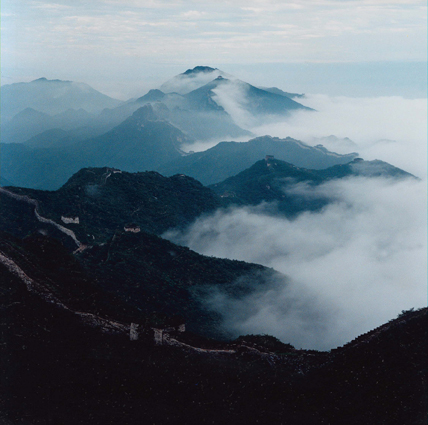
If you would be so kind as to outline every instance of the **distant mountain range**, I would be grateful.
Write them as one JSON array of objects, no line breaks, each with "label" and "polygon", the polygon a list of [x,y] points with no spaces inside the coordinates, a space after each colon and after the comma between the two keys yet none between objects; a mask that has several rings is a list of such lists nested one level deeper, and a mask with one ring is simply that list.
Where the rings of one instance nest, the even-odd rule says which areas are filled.
[{"label": "distant mountain range", "polygon": [[114,99],[99,92],[86,84],[69,81],[55,80],[49,80],[45,78],[41,78],[27,83],[17,83],[1,86],[1,111],[2,125],[8,121],[14,116],[28,108],[31,108],[43,113],[51,115],[56,115],[67,111],[73,109],[77,110],[82,109],[89,113],[94,114],[98,113],[105,108],[114,108],[123,102]]},{"label": "distant mountain range", "polygon": [[[212,164],[201,172],[189,169],[190,163],[197,160],[198,155],[180,162],[186,155],[182,148],[188,148],[196,140],[251,138],[251,132],[238,125],[225,102],[224,95],[231,96],[234,103],[241,105],[246,115],[262,120],[276,114],[285,116],[295,110],[310,110],[291,99],[291,95],[275,88],[264,90],[241,81],[217,69],[199,66],[188,70],[161,86],[164,91],[155,88],[136,100],[121,102],[103,95],[85,84],[67,81],[40,79],[30,82],[2,86],[1,167],[2,179],[18,186],[46,189],[57,189],[74,173],[83,167],[108,166],[130,171],[158,170],[169,175],[176,172],[191,175],[206,184],[216,183],[239,172],[267,154],[271,153],[284,160],[292,162],[296,159],[284,151],[280,153],[260,141],[257,155],[252,142],[247,148],[253,152],[245,162],[233,155],[223,160],[225,166],[218,168]],[[344,161],[338,157],[337,161],[305,161],[296,164],[312,168],[320,168]],[[202,174],[212,172],[210,179]],[[236,169],[230,161],[240,164]]]},{"label": "distant mountain range", "polygon": [[254,138],[247,142],[222,142],[208,150],[179,158],[173,162],[160,166],[157,170],[165,175],[170,175],[181,173],[195,178],[206,185],[217,183],[247,168],[267,155],[273,155],[278,159],[286,161],[299,167],[311,169],[321,169],[330,167],[334,165],[347,163],[358,157],[357,153],[342,155],[331,152],[320,146],[312,147],[300,141],[290,138],[282,139],[269,136]]},{"label": "distant mountain range", "polygon": [[179,158],[185,153],[180,150],[181,145],[193,141],[184,134],[166,121],[158,119],[151,106],[147,105],[139,109],[130,117],[113,129],[102,135],[88,140],[70,141],[61,145],[56,145],[54,133],[54,142],[49,142],[51,147],[42,147],[40,141],[33,138],[29,144],[3,144],[0,162],[2,169],[2,176],[16,185],[44,189],[56,189],[66,182],[69,177],[83,167],[94,166],[107,166],[119,168],[128,171],[137,171],[154,170],[162,164]]},{"label": "distant mountain range", "polygon": [[85,84],[68,81],[40,79],[27,83],[18,83],[1,87],[2,106],[2,143],[22,143],[39,135],[48,130],[62,130],[69,131],[68,138],[75,133],[77,138],[84,136],[88,138],[100,135],[112,129],[134,113],[139,108],[148,103],[157,103],[156,111],[190,137],[202,140],[217,138],[244,137],[252,135],[247,129],[241,128],[223,105],[219,94],[223,90],[229,91],[233,88],[236,103],[245,106],[246,113],[260,116],[270,114],[286,115],[291,111],[299,109],[310,110],[291,99],[292,95],[275,88],[265,90],[257,88],[241,81],[217,69],[206,67],[197,67],[175,77],[161,86],[161,90],[156,89],[137,99],[124,102],[113,99],[98,92]]},{"label": "distant mountain range", "polygon": [[204,152],[188,154],[182,151],[182,146],[191,144],[193,140],[166,120],[158,107],[148,104],[139,108],[133,115],[111,130],[100,136],[85,140],[81,137],[75,139],[63,131],[51,130],[43,133],[46,141],[45,146],[40,136],[35,137],[25,144],[2,144],[2,153],[0,163],[3,177],[18,186],[52,190],[60,187],[70,176],[81,168],[106,166],[113,167],[126,171],[140,171],[153,170],[165,175],[184,174],[195,178],[205,184],[217,183],[243,170],[268,154],[273,154],[278,158],[305,168],[323,168],[351,161],[357,154],[340,155],[328,151],[321,147],[314,148],[296,140],[272,138],[268,136],[251,140],[247,143],[223,142]]},{"label": "distant mountain range", "polygon": [[11,120],[2,126],[1,138],[3,143],[22,143],[33,139],[39,137],[47,131],[61,131],[74,130],[87,127],[95,117],[81,108],[79,110],[69,109],[61,113],[52,116],[31,108],[26,108],[13,117]]}]

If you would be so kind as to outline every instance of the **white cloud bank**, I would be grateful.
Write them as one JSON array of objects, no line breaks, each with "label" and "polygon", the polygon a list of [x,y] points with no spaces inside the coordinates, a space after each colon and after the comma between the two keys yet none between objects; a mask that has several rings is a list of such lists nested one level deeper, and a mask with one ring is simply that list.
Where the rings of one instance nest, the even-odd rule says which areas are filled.
[{"label": "white cloud bank", "polygon": [[241,300],[231,299],[220,293],[209,300],[209,304],[224,314],[226,327],[237,334],[254,333],[271,334],[298,347],[328,349],[340,345],[396,316],[402,310],[426,305],[427,290],[426,247],[427,222],[426,217],[426,182],[412,180],[397,182],[386,179],[356,178],[342,181],[331,182],[319,188],[318,195],[330,195],[336,201],[319,213],[304,213],[294,220],[263,214],[263,208],[244,208],[220,211],[210,217],[199,219],[184,233],[170,232],[167,237],[203,254],[258,263],[274,268],[287,276],[289,280],[276,283],[265,292],[256,294]]},{"label": "white cloud bank", "polygon": [[[288,277],[283,281],[273,283],[271,287],[240,300],[233,299],[218,291],[206,302],[224,315],[224,326],[236,334],[257,333],[271,334],[298,347],[328,349],[341,345],[393,318],[403,310],[425,306],[427,301],[427,99],[406,99],[399,97],[361,98],[332,97],[311,94],[302,100],[305,105],[317,109],[316,113],[298,112],[286,119],[258,127],[252,126],[245,108],[245,93],[216,90],[219,102],[242,125],[259,135],[290,136],[316,145],[320,138],[334,134],[340,139],[328,138],[321,142],[329,149],[341,152],[358,151],[364,159],[381,159],[412,173],[422,179],[397,181],[380,178],[355,178],[330,182],[310,191],[307,196],[327,196],[335,201],[318,213],[303,213],[295,220],[270,215],[263,206],[231,209],[198,220],[184,232],[170,232],[165,236],[203,254],[258,263],[274,268]],[[301,184],[295,190],[306,190]]]},{"label": "white cloud bank", "polygon": [[426,173],[427,110],[427,99],[407,99],[400,97],[359,98],[339,97],[330,97],[323,95],[309,95],[302,103],[315,109],[319,112],[312,115],[304,112],[298,112],[289,120],[272,126],[253,129],[257,134],[272,131],[275,135],[282,136],[286,135],[310,142],[311,137],[320,137],[332,134],[338,137],[348,137],[357,144],[358,151],[364,159],[381,159],[424,177]]},{"label": "white cloud bank", "polygon": [[[308,95],[304,98],[295,100],[316,110],[316,113],[301,111],[294,112],[291,117],[280,119],[276,117],[268,117],[268,124],[260,125],[260,118],[252,117],[245,108],[247,101],[243,90],[233,83],[215,90],[217,103],[225,109],[239,125],[259,136],[267,134],[278,137],[292,137],[314,145],[320,143],[331,150],[342,154],[357,151],[365,160],[381,159],[423,178],[427,175],[427,99],[408,99],[401,97],[379,97],[367,98],[333,97],[325,95]],[[334,135],[340,139],[348,136],[354,144],[330,140],[319,141],[315,138],[324,137]]]}]

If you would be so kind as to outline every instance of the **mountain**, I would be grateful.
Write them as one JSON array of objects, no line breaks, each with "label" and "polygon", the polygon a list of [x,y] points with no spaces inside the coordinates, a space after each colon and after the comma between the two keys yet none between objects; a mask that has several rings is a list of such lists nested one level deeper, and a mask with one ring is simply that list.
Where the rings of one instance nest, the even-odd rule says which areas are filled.
[{"label": "mountain", "polygon": [[13,117],[8,123],[2,124],[1,133],[1,137],[2,143],[20,143],[28,139],[33,136],[45,131],[46,130],[54,127],[53,119],[50,115],[37,111],[31,108],[26,108]]},{"label": "mountain", "polygon": [[232,142],[223,142],[203,152],[198,152],[181,158],[168,164],[160,166],[157,170],[162,174],[169,175],[180,173],[193,177],[206,185],[220,182],[252,166],[255,162],[268,155],[273,155],[277,158],[288,162],[298,167],[310,169],[318,169],[327,168],[337,164],[347,163],[356,158],[358,154],[354,153],[342,155],[331,152],[321,146],[312,147],[300,141],[290,138],[282,139],[266,136],[256,138],[244,143]]},{"label": "mountain", "polygon": [[[0,263],[13,270],[21,269],[19,276],[25,275],[35,282],[33,286],[58,304],[62,304],[98,315],[101,311],[120,320],[137,312],[137,323],[154,315],[169,317],[179,315],[184,318],[190,329],[209,336],[226,336],[221,324],[221,317],[204,303],[207,293],[217,287],[238,298],[268,284],[280,274],[262,266],[236,261],[206,257],[162,239],[146,230],[161,232],[172,226],[189,223],[194,217],[214,207],[208,203],[215,197],[210,191],[191,179],[167,179],[154,173],[121,176],[101,174],[104,170],[81,170],[62,190],[55,193],[17,189],[13,192],[0,189]],[[87,181],[97,182],[106,187],[80,186]],[[127,190],[133,183],[136,187],[133,192]],[[178,203],[172,207],[174,196]],[[194,204],[189,203],[186,197],[190,197]],[[144,212],[149,212],[150,216],[145,218]],[[136,214],[136,207],[143,211]],[[153,193],[159,196],[153,200]],[[77,207],[79,216],[75,215]],[[95,177],[90,175],[99,172]]]},{"label": "mountain", "polygon": [[[356,176],[400,178],[415,178],[408,173],[382,161],[365,161],[359,158],[347,163],[320,170],[303,169],[270,156],[238,174],[219,183],[206,187],[193,178],[180,174],[168,178],[154,171],[131,173],[112,168],[85,168],[77,172],[57,191],[45,191],[21,188],[9,188],[15,195],[31,197],[37,204],[38,210],[44,217],[72,230],[80,243],[87,245],[104,243],[118,231],[122,231],[126,228],[161,235],[169,229],[186,227],[203,214],[209,214],[224,206],[235,205],[257,205],[263,202],[273,203],[278,211],[291,216],[304,211],[315,211],[332,201],[328,198],[296,189],[304,182],[308,190],[330,180]],[[3,226],[0,222],[0,230],[7,231],[18,237],[24,237],[30,230],[29,226],[19,227],[29,221],[8,197],[2,196]],[[32,218],[32,225],[38,225],[32,214],[25,210]]]},{"label": "mountain", "polygon": [[195,102],[190,95],[182,95],[175,93],[166,94],[159,90],[151,90],[145,95],[137,99],[135,103],[139,105],[151,103],[156,110],[158,114],[191,137],[197,140],[208,140],[216,138],[238,137],[251,136],[252,133],[238,126],[231,117],[223,108],[219,106],[213,101],[211,101],[213,107],[207,108],[204,102]]},{"label": "mountain", "polygon": [[1,139],[3,143],[21,143],[42,133],[49,130],[75,130],[86,126],[90,124],[94,116],[82,109],[77,110],[69,109],[61,113],[52,116],[38,111],[31,108],[26,108],[13,117],[11,120],[2,126]]},{"label": "mountain", "polygon": [[[132,223],[141,230],[159,235],[172,227],[181,227],[187,225],[202,214],[212,212],[221,206],[218,198],[213,192],[192,178],[180,175],[167,178],[155,172],[130,173],[111,168],[85,168],[76,173],[57,191],[42,191],[30,189],[14,188],[13,192],[37,200],[38,207],[43,215],[48,218],[71,228],[81,242],[87,244],[102,243],[113,236],[117,230],[123,231],[125,226]],[[63,217],[79,217],[79,223],[65,224]],[[7,225],[3,230],[11,232],[13,225],[9,220]],[[26,236],[19,231],[16,236]],[[7,214],[8,209],[4,209],[3,214]]]},{"label": "mountain", "polygon": [[230,105],[233,101],[234,107],[238,107],[255,117],[259,117],[265,115],[286,115],[295,110],[303,110],[312,111],[312,109],[304,106],[286,96],[263,90],[237,79],[230,80],[220,76],[214,80],[207,84],[185,95],[193,106],[210,111],[220,109],[224,109],[229,113]]},{"label": "mountain", "polygon": [[[205,85],[210,83],[220,77],[229,81],[239,81],[233,76],[218,69],[207,66],[197,66],[192,69],[188,69],[183,73],[176,76],[161,85],[159,91],[166,93],[175,93],[183,95],[189,94],[191,92],[200,88]],[[292,99],[297,98],[303,98],[305,95],[294,93],[288,93],[283,91],[276,87],[259,87],[260,90]]]},{"label": "mountain", "polygon": [[317,170],[311,170],[300,168],[286,162],[271,158],[267,158],[257,162],[249,168],[232,177],[230,177],[222,182],[208,186],[221,197],[225,205],[257,205],[263,202],[274,202],[277,209],[281,212],[291,216],[303,211],[314,211],[326,205],[329,201],[327,198],[315,197],[309,197],[293,192],[288,194],[287,189],[295,188],[297,184],[304,182],[312,186],[323,183],[328,180],[317,174]]},{"label": "mountain", "polygon": [[332,424],[405,425],[423,424],[426,419],[427,309],[403,312],[399,317],[330,352],[300,350],[266,335],[247,335],[227,343],[207,339],[186,330],[182,332],[175,330],[181,319],[166,319],[160,314],[149,317],[100,285],[101,280],[93,281],[76,259],[58,244],[39,234],[21,241],[0,234],[0,300],[4,313],[2,339],[2,363],[4,371],[0,386],[2,401],[1,419],[4,424],[35,423],[89,424],[94,425],[124,423],[135,425],[144,421],[157,424],[182,423],[194,425],[206,422],[207,416],[212,424],[259,424],[288,423],[294,425],[320,423]]},{"label": "mountain", "polygon": [[274,202],[277,210],[290,216],[292,216],[303,211],[316,211],[332,201],[325,196],[316,195],[314,191],[309,197],[308,192],[296,191],[299,183],[305,183],[310,189],[330,180],[353,176],[402,178],[415,178],[414,176],[385,162],[377,160],[373,161],[365,161],[361,158],[357,158],[346,164],[342,164],[320,170],[312,170],[301,168],[286,162],[271,157],[267,157],[240,173],[221,182],[210,186],[209,187],[222,198],[224,205],[257,205],[263,202]]},{"label": "mountain", "polygon": [[304,98],[305,96],[304,94],[292,93],[285,92],[282,90],[276,87],[259,87],[260,89],[276,94],[291,98],[291,99],[300,98]]},{"label": "mountain", "polygon": [[[251,125],[269,120],[274,116],[284,116],[295,110],[312,110],[296,102],[279,89],[266,91],[239,80],[215,68],[199,66],[175,77],[161,86],[160,90],[150,92],[136,101],[145,102],[160,101],[167,106],[170,112],[165,117],[184,132],[198,140],[208,140],[213,138],[238,137],[251,135],[246,128],[251,121]],[[242,113],[246,114],[248,119],[242,120]]]},{"label": "mountain", "polygon": [[76,144],[75,147],[83,154],[88,165],[95,166],[112,166],[128,171],[138,171],[154,169],[165,163],[181,157],[184,153],[180,148],[182,144],[190,144],[192,140],[168,122],[160,118],[150,105],[145,105],[133,113],[133,115],[113,129],[99,137]]},{"label": "mountain", "polygon": [[328,169],[318,170],[317,173],[324,178],[328,179],[337,178],[342,178],[352,176],[369,177],[400,178],[417,178],[409,173],[386,162],[379,160],[365,161],[361,158],[357,158],[346,164],[342,164],[336,165]]},{"label": "mountain", "polygon": [[[163,85],[161,90],[151,90],[145,95],[135,100],[120,102],[103,95],[85,84],[66,81],[41,79],[28,83],[19,83],[2,87],[2,143],[21,143],[26,142],[49,130],[61,130],[70,131],[67,138],[57,140],[59,147],[76,133],[76,141],[101,135],[111,130],[133,114],[140,107],[150,103],[156,108],[159,115],[191,138],[198,140],[225,139],[252,136],[251,132],[245,128],[249,125],[260,124],[272,119],[272,115],[287,115],[291,111],[299,109],[311,110],[290,99],[291,95],[274,88],[266,90],[259,89],[235,78],[215,68],[199,66],[182,73]],[[243,113],[237,113],[241,108],[246,115],[246,120],[240,119]]]},{"label": "mountain", "polygon": [[105,108],[112,108],[119,105],[121,101],[114,99],[99,92],[86,84],[69,81],[55,80],[49,80],[45,78],[41,78],[27,83],[17,83],[1,86],[1,93],[2,125],[14,116],[27,108],[31,108],[46,114],[52,115],[64,112],[70,109],[78,110],[83,109],[90,113],[98,113]]},{"label": "mountain", "polygon": [[198,140],[209,140],[215,138],[233,138],[238,137],[251,136],[250,132],[238,126],[229,115],[220,106],[215,109],[208,110],[202,105],[189,101],[185,95],[181,95],[177,93],[164,93],[159,90],[151,90],[147,93],[134,101],[132,101],[113,109],[105,109],[91,125],[109,129],[123,121],[140,107],[150,104],[159,116],[168,121],[173,125],[178,128],[189,137]]},{"label": "mountain", "polygon": [[174,77],[161,85],[160,90],[165,93],[177,93],[183,95],[192,91],[210,82],[220,76],[229,77],[229,75],[218,69],[205,66],[196,66],[195,68],[186,70],[185,72]]},{"label": "mountain", "polygon": [[158,89],[152,89],[146,94],[136,99],[136,102],[142,103],[155,102],[160,101],[165,97],[165,93]]},{"label": "mountain", "polygon": [[[395,319],[329,352],[297,349],[268,335],[242,335],[235,340],[222,326],[222,317],[213,310],[217,289],[235,299],[266,290],[279,279],[284,286],[287,278],[261,265],[203,256],[156,236],[167,227],[185,225],[201,214],[213,211],[220,203],[215,194],[191,178],[179,175],[167,178],[153,172],[132,174],[109,168],[79,170],[60,190],[52,192],[18,188],[0,189],[0,305],[2,312],[2,354],[0,358],[4,373],[0,381],[1,421],[6,424],[33,423],[89,424],[140,424],[142,420],[160,424],[171,423],[171,417],[177,424],[226,423],[265,424],[288,423],[297,425],[319,423],[331,424],[406,425],[423,424],[426,418],[427,309],[405,311]],[[406,173],[382,162],[358,160],[321,170],[305,170],[268,157],[229,181],[238,189],[257,182],[275,185],[275,180],[320,182],[349,175],[392,175],[406,177]],[[242,194],[253,196],[247,187]]]},{"label": "mountain", "polygon": [[178,159],[184,154],[180,149],[182,144],[191,143],[191,139],[166,121],[160,119],[151,106],[147,105],[135,111],[133,115],[117,126],[103,135],[87,140],[73,142],[68,141],[65,145],[56,145],[51,148],[44,148],[39,145],[23,144],[3,144],[1,158],[2,176],[20,186],[44,189],[56,189],[65,183],[72,174],[85,167],[106,166],[119,168],[125,171],[136,171],[153,170],[165,163]]}]

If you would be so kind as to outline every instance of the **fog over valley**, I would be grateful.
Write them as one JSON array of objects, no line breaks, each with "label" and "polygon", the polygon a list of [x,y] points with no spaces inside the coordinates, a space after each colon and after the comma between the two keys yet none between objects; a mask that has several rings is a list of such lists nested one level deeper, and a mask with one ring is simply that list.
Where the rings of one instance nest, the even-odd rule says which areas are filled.
[{"label": "fog over valley", "polygon": [[[292,190],[309,198],[326,197],[334,201],[318,212],[306,212],[290,220],[272,212],[276,208],[266,203],[255,207],[229,208],[199,219],[184,231],[169,231],[164,236],[173,241],[187,246],[202,254],[259,263],[285,273],[287,280],[273,283],[267,291],[236,300],[216,290],[206,302],[225,316],[225,326],[237,333],[267,333],[305,348],[329,349],[344,343],[406,309],[425,306],[427,273],[426,248],[427,104],[425,99],[407,99],[400,97],[355,98],[308,94],[296,100],[317,111],[296,110],[285,118],[273,115],[263,116],[269,124],[257,125],[260,119],[249,112],[247,106],[250,102],[244,86],[234,81],[215,90],[216,100],[240,126],[257,135],[288,136],[301,140],[313,146],[321,144],[334,152],[343,153],[356,152],[366,160],[382,159],[414,174],[419,180],[394,181],[388,178],[353,177],[326,183],[314,189],[299,183]],[[217,140],[188,145],[186,149],[203,150],[215,145]]]},{"label": "fog over valley", "polygon": [[[105,96],[88,86],[67,81],[41,79],[1,87],[4,93],[2,177],[7,184],[38,189],[59,190],[74,174],[87,167],[114,166],[121,172],[156,171],[165,176],[190,176],[204,184],[209,201],[198,213],[185,213],[186,219],[173,218],[162,210],[144,210],[130,194],[123,193],[137,209],[125,212],[127,216],[150,233],[154,229],[165,238],[204,255],[259,264],[281,272],[284,277],[265,275],[263,286],[253,287],[253,277],[247,282],[248,292],[238,295],[215,285],[199,294],[206,309],[220,315],[221,332],[236,337],[243,334],[270,334],[299,348],[325,350],[339,346],[395,317],[403,310],[425,306],[427,269],[426,255],[427,99],[395,97],[346,97],[285,92],[286,87],[257,87],[217,68],[198,66],[169,79],[143,96],[124,103]],[[101,194],[99,183],[86,183],[85,195],[92,203]],[[191,209],[195,202],[189,192],[181,201]],[[176,195],[166,195],[168,212],[176,203]],[[92,238],[105,242],[112,231],[112,221],[106,234]],[[103,212],[116,211],[113,197]],[[231,286],[246,284],[242,276]],[[83,208],[77,204],[72,208],[77,211]]]},{"label": "fog over valley", "polygon": [[250,208],[234,208],[217,212],[211,216],[200,218],[184,232],[168,232],[165,236],[171,240],[185,245],[203,254],[258,263],[274,268],[288,277],[285,281],[273,282],[268,291],[251,295],[247,298],[235,300],[217,291],[207,302],[226,316],[226,326],[238,333],[269,333],[300,347],[318,349],[331,349],[375,327],[406,309],[424,306],[426,293],[426,182],[417,180],[396,182],[389,179],[359,177],[325,184],[315,190],[303,186],[294,190],[303,190],[307,196],[314,197],[322,195],[333,198],[333,203],[314,213],[303,213],[292,221],[271,213],[267,205]]},{"label": "fog over valley", "polygon": [[426,425],[428,408],[427,203],[428,180],[427,153],[427,5],[425,0],[226,1],[172,0],[1,0],[0,169],[0,365],[0,424],[9,425],[280,425]]},{"label": "fog over valley", "polygon": [[[404,169],[422,178],[426,176],[426,165],[427,103],[426,98],[410,99],[395,96],[362,98],[358,97],[335,97],[326,95],[306,94],[301,98],[295,100],[304,105],[314,109],[318,112],[294,111],[285,119],[279,116],[268,116],[269,124],[257,125],[257,117],[254,117],[245,110],[245,104],[249,102],[242,90],[231,91],[229,86],[223,90],[216,90],[219,102],[238,124],[259,136],[267,134],[279,137],[292,137],[312,145],[322,144],[331,151],[341,153],[358,152],[365,160],[381,159]],[[207,142],[201,142],[186,146],[186,149],[195,151],[204,150],[215,145],[220,140],[214,140]],[[244,137],[237,141],[246,141]]]}]

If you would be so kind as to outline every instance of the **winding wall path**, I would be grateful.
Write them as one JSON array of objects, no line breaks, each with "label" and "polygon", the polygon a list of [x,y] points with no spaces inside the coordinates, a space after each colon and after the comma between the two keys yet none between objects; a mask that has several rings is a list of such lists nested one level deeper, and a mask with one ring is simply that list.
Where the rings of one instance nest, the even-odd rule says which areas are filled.
[{"label": "winding wall path", "polygon": [[65,234],[73,239],[76,244],[78,248],[81,248],[82,244],[77,238],[73,231],[61,225],[50,219],[44,217],[40,215],[39,210],[39,206],[38,201],[29,197],[25,195],[19,195],[4,188],[0,187],[0,192],[14,199],[28,204],[34,206],[34,212],[36,217],[38,221],[43,223],[52,225]]}]

